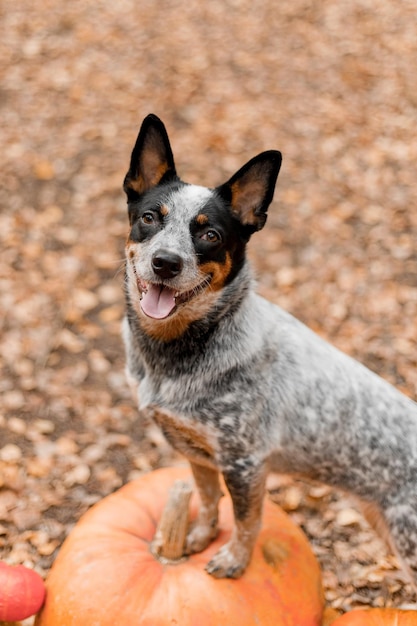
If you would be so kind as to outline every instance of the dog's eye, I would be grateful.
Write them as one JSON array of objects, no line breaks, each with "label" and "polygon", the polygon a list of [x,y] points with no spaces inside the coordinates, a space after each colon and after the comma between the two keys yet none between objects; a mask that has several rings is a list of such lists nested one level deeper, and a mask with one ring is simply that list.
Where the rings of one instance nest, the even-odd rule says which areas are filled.
[{"label": "dog's eye", "polygon": [[153,224],[155,220],[153,213],[149,212],[145,212],[142,216],[141,218],[144,224],[149,225]]},{"label": "dog's eye", "polygon": [[220,235],[214,230],[209,230],[207,231],[201,235],[201,239],[210,243],[216,243],[220,241],[221,239]]}]

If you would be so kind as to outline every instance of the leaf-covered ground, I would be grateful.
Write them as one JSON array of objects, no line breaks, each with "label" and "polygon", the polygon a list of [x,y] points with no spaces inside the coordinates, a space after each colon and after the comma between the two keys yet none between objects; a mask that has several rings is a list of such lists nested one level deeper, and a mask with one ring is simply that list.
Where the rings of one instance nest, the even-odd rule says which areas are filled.
[{"label": "leaf-covered ground", "polygon": [[[262,293],[297,316],[314,330],[388,379],[412,397],[417,397],[417,80],[416,0],[274,1],[222,0],[188,2],[184,0],[56,1],[3,0],[0,9],[0,139],[2,155],[0,202],[1,411],[0,416],[0,557],[11,563],[24,563],[46,574],[63,539],[84,510],[129,479],[158,466],[179,463],[156,431],[138,419],[124,379],[120,323],[122,312],[123,245],[128,229],[121,184],[140,122],[147,113],[156,112],[167,124],[180,174],[188,181],[212,186],[224,181],[244,162],[262,150],[276,148],[283,152],[284,162],[267,228],[252,239],[251,252]],[[351,500],[326,488],[281,477],[271,482],[274,498],[304,527],[322,564],[328,603],[342,611],[358,605],[408,606],[416,600],[392,556],[364,522]]]}]

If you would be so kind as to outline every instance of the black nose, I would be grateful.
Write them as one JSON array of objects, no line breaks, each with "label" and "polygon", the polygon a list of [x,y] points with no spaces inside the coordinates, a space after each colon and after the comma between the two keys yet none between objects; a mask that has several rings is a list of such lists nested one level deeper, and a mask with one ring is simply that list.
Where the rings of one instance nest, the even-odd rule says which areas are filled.
[{"label": "black nose", "polygon": [[152,261],[152,267],[155,273],[160,277],[164,279],[173,278],[181,272],[183,265],[183,260],[179,255],[168,250],[160,249],[153,254]]}]

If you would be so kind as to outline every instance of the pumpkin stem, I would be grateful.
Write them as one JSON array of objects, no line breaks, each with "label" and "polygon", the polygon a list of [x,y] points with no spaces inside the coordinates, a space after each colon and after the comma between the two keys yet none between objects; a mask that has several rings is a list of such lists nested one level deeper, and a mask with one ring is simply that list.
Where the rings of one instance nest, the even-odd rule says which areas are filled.
[{"label": "pumpkin stem", "polygon": [[168,499],[163,511],[153,540],[151,546],[151,551],[154,556],[160,560],[168,562],[177,561],[181,559],[183,555],[189,520],[189,503],[192,493],[192,486],[189,482],[178,480],[174,483],[168,494]]}]

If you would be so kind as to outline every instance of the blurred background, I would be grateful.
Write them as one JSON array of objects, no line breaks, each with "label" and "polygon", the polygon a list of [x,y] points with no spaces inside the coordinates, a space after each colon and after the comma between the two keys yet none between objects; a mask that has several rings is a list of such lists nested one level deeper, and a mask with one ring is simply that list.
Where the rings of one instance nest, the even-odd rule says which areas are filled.
[{"label": "blurred background", "polygon": [[[126,386],[120,324],[123,314],[123,246],[128,232],[125,201],[121,186],[140,123],[150,111],[160,116],[167,125],[179,174],[185,181],[213,186],[223,182],[251,157],[266,149],[281,149],[284,160],[266,228],[251,240],[251,253],[261,293],[298,317],[323,336],[416,398],[417,394],[417,207],[417,53],[416,0],[293,0],[289,2],[234,0],[187,1],[183,0],[96,0],[1,1],[0,10],[0,141],[2,155],[0,230],[1,411],[0,416],[0,558],[33,566],[46,573],[66,532],[88,506],[142,472],[178,461],[153,429],[139,420]],[[328,490],[282,479],[276,488],[278,500],[305,528],[325,569],[326,595],[337,609],[362,604],[402,604],[412,597],[394,562],[346,500]]]}]

